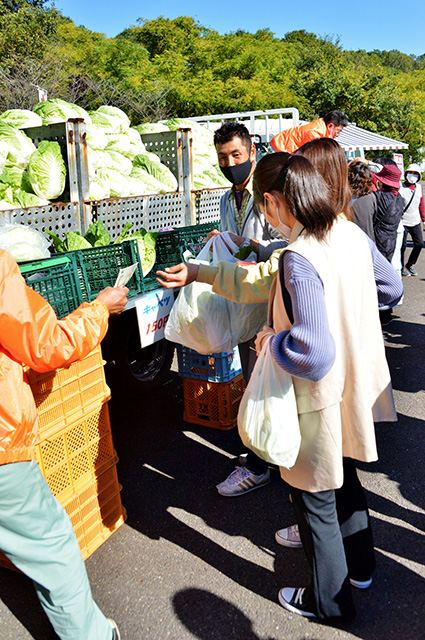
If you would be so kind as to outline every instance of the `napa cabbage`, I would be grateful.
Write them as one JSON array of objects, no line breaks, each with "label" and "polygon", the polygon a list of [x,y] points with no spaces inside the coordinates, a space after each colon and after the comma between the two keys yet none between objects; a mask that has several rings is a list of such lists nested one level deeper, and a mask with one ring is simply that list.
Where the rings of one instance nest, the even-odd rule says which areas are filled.
[{"label": "napa cabbage", "polygon": [[40,143],[36,151],[31,155],[28,166],[28,179],[35,194],[42,198],[53,200],[59,197],[64,191],[66,176],[66,166],[62,156],[61,150],[58,142],[45,140]]}]

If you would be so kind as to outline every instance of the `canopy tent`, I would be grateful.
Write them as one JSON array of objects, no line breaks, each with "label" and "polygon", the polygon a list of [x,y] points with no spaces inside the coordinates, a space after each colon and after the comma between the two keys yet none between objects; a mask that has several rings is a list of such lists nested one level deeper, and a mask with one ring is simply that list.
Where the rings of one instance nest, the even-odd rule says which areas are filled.
[{"label": "canopy tent", "polygon": [[346,151],[390,150],[397,150],[408,149],[408,144],[393,139],[358,127],[351,124],[343,129],[337,140]]}]

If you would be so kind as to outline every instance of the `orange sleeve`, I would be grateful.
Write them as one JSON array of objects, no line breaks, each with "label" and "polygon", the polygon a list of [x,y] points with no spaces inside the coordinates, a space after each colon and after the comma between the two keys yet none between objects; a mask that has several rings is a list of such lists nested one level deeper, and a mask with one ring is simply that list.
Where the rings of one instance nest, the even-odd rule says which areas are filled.
[{"label": "orange sleeve", "polygon": [[285,147],[286,143],[287,132],[284,131],[277,134],[271,139],[270,144],[275,151],[278,152],[286,151]]},{"label": "orange sleeve", "polygon": [[84,357],[98,345],[106,333],[108,325],[108,315],[105,306],[100,302],[84,303],[65,318],[58,320],[52,307],[44,298],[27,286],[15,261],[7,252],[0,251],[0,339],[2,347],[16,360],[40,372],[52,370],[64,366]]}]

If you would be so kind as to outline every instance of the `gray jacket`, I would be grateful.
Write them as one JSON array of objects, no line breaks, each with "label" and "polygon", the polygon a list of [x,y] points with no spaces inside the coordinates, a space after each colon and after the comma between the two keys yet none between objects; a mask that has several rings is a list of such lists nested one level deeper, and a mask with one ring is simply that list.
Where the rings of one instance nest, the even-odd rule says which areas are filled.
[{"label": "gray jacket", "polygon": [[266,261],[270,256],[272,252],[287,245],[287,241],[280,236],[265,220],[263,214],[259,211],[256,213],[252,194],[247,206],[242,222],[241,230],[238,229],[235,217],[235,209],[236,205],[234,197],[230,197],[234,194],[233,187],[221,197],[220,204],[220,231],[228,231],[247,238],[259,241],[259,250],[258,261]]}]

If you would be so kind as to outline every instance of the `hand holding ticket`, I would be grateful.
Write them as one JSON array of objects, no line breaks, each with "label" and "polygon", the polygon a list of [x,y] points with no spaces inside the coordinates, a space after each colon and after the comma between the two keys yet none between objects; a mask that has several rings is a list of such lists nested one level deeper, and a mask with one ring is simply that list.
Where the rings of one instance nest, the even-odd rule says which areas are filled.
[{"label": "hand holding ticket", "polygon": [[133,275],[137,267],[137,263],[129,266],[125,268],[119,270],[119,271],[114,287],[122,287],[126,285]]}]

